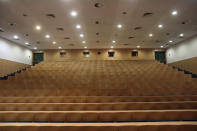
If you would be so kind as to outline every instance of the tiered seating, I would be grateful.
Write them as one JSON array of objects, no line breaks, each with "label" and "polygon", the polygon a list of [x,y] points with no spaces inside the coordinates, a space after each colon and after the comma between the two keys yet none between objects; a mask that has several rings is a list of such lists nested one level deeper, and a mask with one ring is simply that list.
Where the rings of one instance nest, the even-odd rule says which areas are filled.
[{"label": "tiered seating", "polygon": [[[9,130],[15,129],[16,130],[50,130],[54,129],[63,130],[111,130],[115,131],[126,130],[132,130],[136,131],[147,130],[162,131],[164,126],[169,130],[182,130],[187,128],[189,130],[197,130],[197,98],[197,81],[189,75],[185,75],[183,72],[179,72],[166,65],[153,61],[68,61],[64,62],[44,62],[36,66],[29,68],[25,71],[12,77],[5,81],[0,81],[0,122],[11,122],[13,123],[0,124],[0,129]],[[57,123],[52,127],[46,123]],[[37,122],[40,124],[32,124],[32,122]],[[71,124],[62,124],[66,122]]]}]

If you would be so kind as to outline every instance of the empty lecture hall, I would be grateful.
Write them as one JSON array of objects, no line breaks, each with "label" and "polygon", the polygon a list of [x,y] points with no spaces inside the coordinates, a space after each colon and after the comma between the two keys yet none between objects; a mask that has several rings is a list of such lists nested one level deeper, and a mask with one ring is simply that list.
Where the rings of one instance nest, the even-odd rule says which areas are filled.
[{"label": "empty lecture hall", "polygon": [[197,14],[197,0],[0,0],[0,131],[197,131]]}]

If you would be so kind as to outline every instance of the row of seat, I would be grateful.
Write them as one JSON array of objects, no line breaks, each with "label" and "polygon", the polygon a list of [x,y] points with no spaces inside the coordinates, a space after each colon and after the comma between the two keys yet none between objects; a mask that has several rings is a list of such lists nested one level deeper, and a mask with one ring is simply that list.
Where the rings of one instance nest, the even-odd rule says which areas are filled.
[{"label": "row of seat", "polygon": [[[109,96],[118,95],[138,95],[142,96],[151,95],[190,95],[188,94],[196,95],[197,89],[196,85],[197,81],[193,79],[188,75],[184,75],[184,73],[174,70],[166,65],[153,61],[68,61],[66,62],[44,62],[34,67],[29,68],[24,72],[13,77],[10,77],[8,81],[0,81],[0,88],[1,92],[0,96],[6,96],[8,91],[10,92],[8,96],[29,96],[33,95],[38,96],[46,96],[46,94],[54,96],[71,95],[86,95],[90,96],[95,95],[105,95]],[[28,89],[36,89],[31,91],[31,95],[28,95],[27,91],[20,91]],[[62,91],[54,91],[54,94],[51,94],[52,90],[57,88]],[[43,91],[44,89],[49,91]],[[4,90],[9,89],[11,90]]]},{"label": "row of seat", "polygon": [[190,95],[188,96],[65,96],[59,97],[61,96],[47,97],[0,97],[0,103],[111,103],[128,102],[174,102],[183,101],[181,102],[188,101],[197,101],[197,95]]},{"label": "row of seat", "polygon": [[4,123],[0,124],[0,127],[1,131],[47,131],[72,131],[196,131],[197,127],[197,123],[193,122],[141,122],[139,123]]},{"label": "row of seat", "polygon": [[0,121],[4,122],[15,121],[19,122],[26,121],[37,122],[35,121],[46,122],[60,121],[65,122],[77,122],[75,121],[82,122],[105,122],[109,121],[114,122],[124,122],[128,121],[132,122],[137,121],[177,121],[175,120],[184,121],[193,121],[197,119],[197,110],[191,110],[187,109],[189,110],[135,110],[129,111],[131,110],[125,111],[6,111],[0,112]]},{"label": "row of seat", "polygon": [[191,102],[193,101],[187,101],[183,102],[131,102],[107,103],[0,103],[0,111],[96,111],[96,110],[100,111],[104,111],[123,110],[161,110],[166,109],[170,110],[175,109],[197,109],[197,101]]},{"label": "row of seat", "polygon": [[[51,87],[52,88],[44,89],[43,88],[37,89],[26,88],[18,89],[0,89],[0,96],[5,97],[18,97],[25,96],[29,97],[36,96],[38,97],[43,96],[159,96],[178,95],[197,95],[197,89],[195,88],[189,88],[181,89],[177,88],[173,89],[169,88],[165,89],[159,88],[152,88],[154,89],[149,88],[123,89],[93,89],[80,87],[77,89],[72,89],[76,86],[73,86],[73,88],[63,89],[64,88],[59,88],[55,89]],[[94,88],[98,88],[101,86],[97,86]]]}]

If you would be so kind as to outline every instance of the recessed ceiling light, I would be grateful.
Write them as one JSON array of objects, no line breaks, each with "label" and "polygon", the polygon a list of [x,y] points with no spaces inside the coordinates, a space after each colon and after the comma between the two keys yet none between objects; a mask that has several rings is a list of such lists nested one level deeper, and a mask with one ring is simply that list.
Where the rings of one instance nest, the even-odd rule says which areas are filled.
[{"label": "recessed ceiling light", "polygon": [[85,42],[87,41],[82,41],[83,44],[87,43]]},{"label": "recessed ceiling light", "polygon": [[117,28],[122,28],[122,26],[123,25],[119,24],[118,23]]},{"label": "recessed ceiling light", "polygon": [[160,24],[159,23],[158,28],[163,28],[163,26],[164,25]]},{"label": "recessed ceiling light", "polygon": [[29,43],[27,42],[24,43],[27,45],[29,45]]},{"label": "recessed ceiling light", "polygon": [[169,43],[172,43],[174,41],[170,40]]},{"label": "recessed ceiling light", "polygon": [[178,36],[183,37],[184,37],[184,34],[182,33]]},{"label": "recessed ceiling light", "polygon": [[79,29],[81,28],[81,25],[77,24],[79,25],[76,25],[76,28]]},{"label": "recessed ceiling light", "polygon": [[72,11],[71,13],[70,11],[70,15],[74,17],[77,16],[78,13],[76,11]]},{"label": "recessed ceiling light", "polygon": [[36,48],[38,47],[34,47],[34,50],[38,49]]},{"label": "recessed ceiling light", "polygon": [[34,28],[36,28],[36,30],[40,30],[42,28],[38,25]]},{"label": "recessed ceiling light", "polygon": [[165,46],[160,46],[162,48]]},{"label": "recessed ceiling light", "polygon": [[84,34],[80,34],[80,37],[83,38],[84,36]]},{"label": "recessed ceiling light", "polygon": [[113,39],[112,43],[116,43],[115,39],[114,41]]},{"label": "recessed ceiling light", "polygon": [[86,49],[88,47],[85,46],[84,48]]},{"label": "recessed ceiling light", "polygon": [[153,34],[149,34],[149,37],[153,37]]},{"label": "recessed ceiling light", "polygon": [[46,37],[44,38],[50,38],[50,35],[48,34],[44,36]]},{"label": "recessed ceiling light", "polygon": [[140,48],[139,44],[137,47],[138,48]]},{"label": "recessed ceiling light", "polygon": [[57,48],[62,49],[62,47],[60,46]]},{"label": "recessed ceiling light", "polygon": [[171,15],[172,14],[173,15],[177,15],[179,13],[176,11],[172,11]]},{"label": "recessed ceiling light", "polygon": [[109,47],[112,48],[114,48],[114,46]]},{"label": "recessed ceiling light", "polygon": [[20,38],[16,35],[15,35],[12,37],[16,40]]},{"label": "recessed ceiling light", "polygon": [[51,42],[54,44],[56,44],[56,41]]}]

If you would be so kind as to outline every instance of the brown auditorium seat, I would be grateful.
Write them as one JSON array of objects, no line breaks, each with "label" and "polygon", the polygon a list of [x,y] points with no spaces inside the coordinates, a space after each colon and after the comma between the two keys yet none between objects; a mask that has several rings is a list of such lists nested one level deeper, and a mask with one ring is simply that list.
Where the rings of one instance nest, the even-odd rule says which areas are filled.
[{"label": "brown auditorium seat", "polygon": [[[54,129],[45,123],[38,123],[41,125],[36,125],[31,128],[29,126],[21,125],[20,121],[41,122],[53,122],[57,121],[70,122],[93,122],[95,123],[77,123],[84,125],[78,127],[70,125],[64,125],[64,123],[59,123],[58,131],[66,129],[71,130],[98,130],[107,131],[111,130],[115,131],[132,130],[141,131],[145,130],[150,131],[159,131],[166,130],[175,131],[190,130],[196,131],[197,127],[196,122],[190,122],[197,120],[197,81],[189,76],[175,70],[168,66],[155,61],[109,61],[76,61],[54,62],[43,62],[24,71],[5,81],[0,81],[0,122],[17,121],[13,123],[24,128],[5,126],[9,123],[0,123],[0,130],[4,130],[8,131],[12,129],[17,130],[50,130]],[[183,123],[178,126],[179,121],[190,121]],[[159,123],[154,121],[168,121]],[[142,121],[148,121],[143,124]],[[174,123],[169,121],[175,121]]]}]

